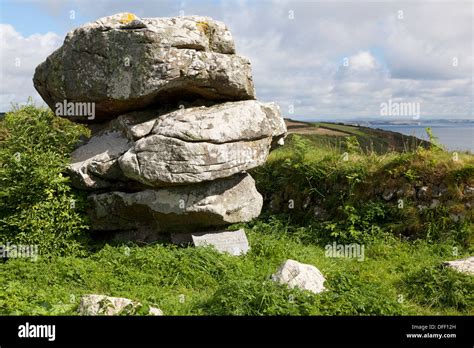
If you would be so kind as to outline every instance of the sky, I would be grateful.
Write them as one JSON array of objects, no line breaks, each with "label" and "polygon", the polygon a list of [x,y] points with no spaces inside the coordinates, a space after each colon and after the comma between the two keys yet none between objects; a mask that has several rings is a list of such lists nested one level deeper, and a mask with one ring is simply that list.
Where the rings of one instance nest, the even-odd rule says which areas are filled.
[{"label": "sky", "polygon": [[42,101],[34,88],[32,81],[35,67],[62,44],[66,33],[83,24],[120,12],[130,12],[140,17],[168,17],[194,14],[208,16],[226,23],[233,35],[238,54],[248,57],[252,63],[253,78],[259,100],[279,103],[283,116],[303,120],[342,120],[395,117],[381,114],[382,105],[389,103],[417,103],[422,118],[473,119],[474,100],[474,1],[453,0],[449,1],[355,1],[320,1],[196,0],[192,1],[132,0],[0,0],[0,112],[10,110],[12,103],[25,103],[30,95],[39,105]]}]

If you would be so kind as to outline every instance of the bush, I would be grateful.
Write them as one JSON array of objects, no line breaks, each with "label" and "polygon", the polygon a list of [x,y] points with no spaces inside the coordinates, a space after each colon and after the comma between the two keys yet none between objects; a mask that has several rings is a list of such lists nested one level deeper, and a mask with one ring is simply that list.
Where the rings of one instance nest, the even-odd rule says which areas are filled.
[{"label": "bush", "polygon": [[287,286],[278,284],[270,280],[253,280],[237,280],[226,283],[217,290],[212,298],[207,304],[207,310],[212,315],[311,315],[316,313],[315,304],[317,300],[316,296],[306,291],[300,291],[296,289],[289,289]]},{"label": "bush", "polygon": [[329,291],[323,293],[318,306],[319,314],[326,315],[402,315],[406,309],[398,301],[397,294],[384,283],[372,280],[368,281],[361,279],[361,275],[356,272],[348,272],[344,270],[328,276],[327,286]]},{"label": "bush", "polygon": [[402,286],[408,294],[409,299],[426,306],[431,307],[442,308],[451,307],[458,310],[465,311],[474,309],[474,278],[441,266],[433,266],[413,271],[406,275],[402,281]]},{"label": "bush", "polygon": [[84,207],[84,196],[72,190],[68,183],[68,178],[63,175],[67,165],[70,152],[82,136],[88,134],[86,128],[57,117],[48,109],[28,105],[9,112],[0,124],[0,132],[3,136],[0,145],[0,181],[2,188],[0,192],[0,243],[38,245],[40,255],[80,253],[85,250],[79,240],[85,237],[83,232],[87,229],[87,221],[83,213]]},{"label": "bush", "polygon": [[363,243],[384,234],[383,225],[389,218],[388,210],[383,204],[371,202],[364,205],[357,210],[354,206],[348,205],[342,207],[339,218],[334,220],[328,221],[322,223],[322,229],[326,232],[325,234],[333,238],[337,241],[343,243],[355,243],[353,242]]},{"label": "bush", "polygon": [[[301,135],[291,134],[283,147],[272,152],[266,164],[252,171],[259,191],[264,197],[264,214],[272,215],[281,214],[302,226],[313,226],[322,231],[320,239],[334,238],[340,242],[365,242],[384,232],[390,232],[397,236],[413,239],[427,239],[433,241],[454,240],[463,245],[468,245],[472,237],[472,210],[468,204],[468,197],[461,194],[464,185],[473,185],[472,177],[474,156],[461,153],[455,161],[451,154],[437,149],[425,149],[421,147],[411,152],[388,152],[384,154],[364,153],[357,144],[357,138],[345,137],[343,149],[329,146],[314,146],[309,139]],[[438,199],[439,208],[429,199],[436,197],[418,198],[415,190],[422,186],[435,187],[445,185],[448,190]],[[456,215],[464,217],[463,221],[457,221]],[[386,190],[390,195],[385,198]],[[456,214],[451,213],[456,209]]]},{"label": "bush", "polygon": [[347,275],[342,272],[329,277],[325,285],[328,290],[316,295],[309,292],[296,289],[291,289],[286,286],[275,283],[267,279],[241,279],[227,282],[218,289],[207,303],[206,310],[213,315],[399,315],[404,313],[404,308],[397,300],[397,296],[392,290],[379,283],[360,280],[358,275]]}]

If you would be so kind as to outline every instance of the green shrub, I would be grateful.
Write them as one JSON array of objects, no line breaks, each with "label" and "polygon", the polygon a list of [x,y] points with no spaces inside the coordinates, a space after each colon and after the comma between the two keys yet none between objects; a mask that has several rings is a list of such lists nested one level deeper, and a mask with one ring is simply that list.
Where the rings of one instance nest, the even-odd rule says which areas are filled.
[{"label": "green shrub", "polygon": [[343,207],[339,218],[322,223],[322,226],[329,236],[342,243],[351,243],[356,242],[363,243],[372,239],[378,236],[382,236],[384,232],[382,226],[388,219],[387,209],[383,204],[371,202],[357,209],[351,205],[347,205]]},{"label": "green shrub", "polygon": [[454,171],[452,175],[457,182],[461,182],[474,179],[474,165],[470,164],[468,164]]},{"label": "green shrub", "polygon": [[393,290],[378,283],[361,280],[359,275],[348,275],[346,271],[329,276],[326,284],[327,290],[317,295],[275,283],[267,279],[240,279],[227,282],[217,290],[205,306],[208,313],[215,315],[399,315],[404,313],[404,309],[398,301],[397,295]]},{"label": "green shrub", "polygon": [[287,286],[278,284],[270,280],[253,280],[237,280],[229,282],[220,287],[214,294],[210,301],[207,302],[205,306],[208,312],[212,315],[310,315],[316,313],[315,306],[316,296],[306,291],[291,290]]},{"label": "green shrub", "polygon": [[360,275],[353,272],[342,271],[329,276],[326,285],[329,291],[322,293],[319,299],[318,309],[321,315],[400,315],[404,313],[404,309],[398,301],[397,294],[385,284],[373,280],[369,281],[362,279]]},{"label": "green shrub", "polygon": [[88,135],[86,128],[55,116],[50,110],[28,105],[9,112],[0,126],[3,130],[1,134],[7,134],[0,144],[0,181],[1,185],[0,196],[0,243],[37,245],[41,256],[54,254],[79,253],[85,250],[81,241],[87,228],[87,221],[83,214],[84,206],[84,198],[81,194],[74,192],[68,184],[68,178],[63,175],[68,163],[68,156],[82,135]]},{"label": "green shrub", "polygon": [[430,149],[436,151],[443,150],[443,147],[436,136],[435,137],[430,127],[427,127],[425,130],[429,139],[430,143]]},{"label": "green shrub", "polygon": [[[295,224],[303,226],[317,226],[323,239],[332,237],[342,242],[348,242],[369,240],[382,231],[412,239],[420,238],[435,241],[454,240],[466,246],[473,235],[471,225],[472,216],[459,188],[472,184],[473,163],[474,157],[469,154],[459,154],[457,161],[448,153],[436,148],[428,149],[420,147],[411,152],[390,152],[383,154],[359,152],[355,139],[350,137],[344,138],[345,147],[341,148],[314,146],[309,139],[302,135],[291,134],[283,148],[278,149],[271,154],[267,163],[252,172],[256,180],[258,190],[264,195],[264,214],[283,214]],[[430,203],[416,198],[407,187],[413,189],[422,186],[435,186],[445,184],[450,189],[439,200],[440,208],[429,208]],[[449,201],[458,202],[460,215],[465,216],[465,222],[454,221],[451,212],[446,208]],[[393,193],[387,201],[383,198],[385,190]]]},{"label": "green shrub", "polygon": [[360,144],[356,136],[349,136],[344,139],[344,144],[347,151],[352,153],[361,151],[360,150]]},{"label": "green shrub", "polygon": [[442,266],[433,266],[425,268],[418,269],[407,274],[402,280],[402,287],[408,295],[409,299],[428,307],[442,308],[451,307],[455,309],[465,311],[474,309],[474,277],[460,273]]}]

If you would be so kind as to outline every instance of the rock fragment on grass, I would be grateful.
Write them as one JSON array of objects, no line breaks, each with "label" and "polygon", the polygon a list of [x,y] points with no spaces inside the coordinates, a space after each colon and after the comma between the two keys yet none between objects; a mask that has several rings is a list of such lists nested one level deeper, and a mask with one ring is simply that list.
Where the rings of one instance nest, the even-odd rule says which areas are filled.
[{"label": "rock fragment on grass", "polygon": [[[84,295],[81,299],[78,310],[80,315],[93,316],[103,315],[108,316],[130,314],[128,315],[140,314],[140,310],[144,307],[141,303],[125,298],[110,297],[103,295],[91,294],[89,295]],[[148,311],[148,315],[162,316],[163,312],[159,308],[150,307]]]},{"label": "rock fragment on grass", "polygon": [[324,286],[325,279],[323,275],[315,266],[307,264],[300,263],[294,260],[289,259],[284,262],[276,273],[272,275],[272,280],[282,284],[286,284],[291,288],[298,288],[304,290],[310,291],[316,294],[320,293],[326,290]]},{"label": "rock fragment on grass", "polygon": [[171,235],[172,242],[176,244],[186,244],[198,247],[207,246],[212,246],[221,253],[228,253],[234,256],[238,256],[246,254],[250,248],[244,229],[240,229],[235,231],[217,231],[193,233],[187,234],[179,233]]},{"label": "rock fragment on grass", "polygon": [[449,261],[444,262],[443,265],[444,265],[459,272],[466,273],[464,274],[474,275],[474,256],[473,256],[466,258],[457,260]]}]

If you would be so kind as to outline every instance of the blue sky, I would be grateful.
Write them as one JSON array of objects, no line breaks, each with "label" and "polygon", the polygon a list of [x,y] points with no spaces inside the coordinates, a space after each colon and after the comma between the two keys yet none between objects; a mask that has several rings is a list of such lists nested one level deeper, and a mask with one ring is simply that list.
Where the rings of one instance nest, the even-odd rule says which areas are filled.
[{"label": "blue sky", "polygon": [[[472,118],[474,89],[473,80],[473,11],[474,1],[414,1],[406,2],[384,1],[244,1],[208,1],[42,0],[0,0],[0,55],[1,59],[0,112],[8,109],[12,103],[22,103],[30,96],[40,101],[31,81],[36,66],[61,44],[67,32],[87,22],[119,12],[131,12],[140,17],[151,17],[199,14],[206,15],[225,22],[230,29],[236,42],[237,52],[251,59],[258,98],[265,101],[275,101],[280,105],[285,116],[301,119],[342,119],[380,117],[380,104],[388,101],[420,103],[421,117]],[[74,11],[75,18],[71,19],[70,11]]]},{"label": "blue sky", "polygon": [[[0,22],[10,24],[14,26],[16,30],[24,36],[40,33],[54,32],[61,35],[65,35],[69,31],[82,24],[93,21],[101,17],[121,12],[132,12],[141,17],[167,17],[179,15],[179,11],[186,8],[184,1],[145,1],[98,0],[93,2],[83,1],[67,1],[15,0],[1,0]],[[204,3],[209,6],[219,6],[223,1],[201,1],[194,1],[197,5]],[[95,10],[87,5],[93,3],[102,3],[108,5]],[[200,12],[195,10],[192,14],[198,14],[207,15],[205,10]],[[150,4],[164,5],[150,8]],[[71,11],[74,11],[74,19],[71,19]],[[107,9],[113,6],[114,11],[111,12]]]},{"label": "blue sky", "polygon": [[[2,0],[0,19],[1,23],[10,24],[21,34],[24,36],[29,36],[36,33],[44,34],[48,32],[63,33],[69,29],[65,23],[62,23],[53,17],[43,8],[39,2],[33,2],[9,0]],[[83,22],[82,20],[77,22],[79,23]]]}]

